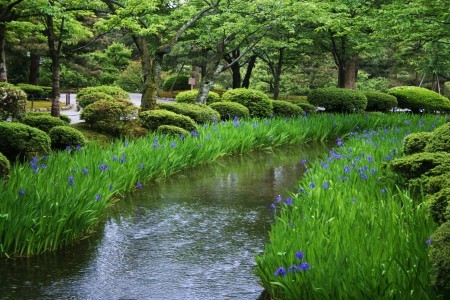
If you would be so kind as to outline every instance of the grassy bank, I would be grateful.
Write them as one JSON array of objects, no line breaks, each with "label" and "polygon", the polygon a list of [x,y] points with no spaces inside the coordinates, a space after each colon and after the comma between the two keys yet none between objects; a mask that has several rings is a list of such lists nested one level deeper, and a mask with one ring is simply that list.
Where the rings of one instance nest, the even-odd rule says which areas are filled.
[{"label": "grassy bank", "polygon": [[[104,214],[105,209],[124,194],[138,188],[152,180],[165,177],[182,169],[192,167],[212,161],[225,155],[247,152],[258,149],[268,149],[282,145],[303,143],[313,140],[327,140],[338,137],[342,138],[350,131],[379,128],[387,128],[407,122],[404,115],[395,115],[382,117],[374,115],[362,115],[340,116],[321,115],[288,120],[284,119],[233,121],[199,127],[198,131],[187,137],[173,137],[152,135],[132,141],[118,142],[102,147],[91,143],[84,148],[56,153],[43,157],[36,157],[30,163],[13,165],[10,178],[6,181],[0,181],[0,256],[29,256],[56,249],[74,243],[94,230]],[[426,117],[426,122],[442,123],[443,119],[432,117]],[[418,122],[419,117],[412,117],[411,123]]]},{"label": "grassy bank", "polygon": [[309,171],[298,183],[298,190],[286,199],[278,198],[274,204],[276,220],[270,231],[270,240],[262,254],[256,257],[257,267],[255,271],[262,283],[273,299],[426,299],[434,297],[430,284],[430,266],[428,261],[427,240],[435,227],[420,196],[413,197],[396,185],[395,178],[386,166],[389,161],[401,155],[403,137],[410,132],[431,130],[438,125],[435,118],[423,118],[410,117],[403,119],[399,118],[396,126],[354,132],[343,141],[338,140],[335,148],[321,160],[305,163]]}]

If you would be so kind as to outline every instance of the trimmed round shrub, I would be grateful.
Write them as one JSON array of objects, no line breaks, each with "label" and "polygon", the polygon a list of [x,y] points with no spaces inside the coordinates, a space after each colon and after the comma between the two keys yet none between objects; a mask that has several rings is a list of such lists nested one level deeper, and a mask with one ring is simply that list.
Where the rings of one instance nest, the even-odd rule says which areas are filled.
[{"label": "trimmed round shrub", "polygon": [[182,115],[163,109],[157,110],[150,110],[139,113],[139,118],[142,126],[150,130],[155,131],[159,126],[164,125],[171,125],[179,127],[191,132],[197,129],[194,121],[190,117]]},{"label": "trimmed round shrub", "polygon": [[48,135],[43,131],[39,129],[20,123],[0,122],[0,150],[10,161],[14,161],[18,157],[21,159],[29,159],[35,156],[45,154],[49,152],[51,143]]},{"label": "trimmed round shrub", "polygon": [[272,103],[268,97],[268,96],[261,92],[256,90],[243,88],[239,88],[225,92],[222,97],[222,101],[228,101],[240,103],[249,109],[250,116],[253,117],[267,118],[273,115],[273,108]]},{"label": "trimmed round shrub", "polygon": [[424,152],[424,150],[431,137],[434,134],[430,132],[415,132],[417,133],[412,133],[406,136],[403,141],[403,150],[404,154],[411,154],[415,153]]},{"label": "trimmed round shrub", "polygon": [[127,128],[127,121],[136,118],[138,111],[138,107],[134,106],[131,101],[124,99],[113,99],[111,100],[103,100],[97,101],[85,107],[80,114],[80,119],[84,120],[87,124],[96,129],[118,135],[122,133]]},{"label": "trimmed round shrub", "polygon": [[245,119],[250,117],[249,110],[248,108],[241,104],[234,102],[214,102],[216,103],[211,103],[209,106],[220,114],[222,120],[230,120],[235,118],[236,117],[240,119]]},{"label": "trimmed round shrub", "polygon": [[156,132],[162,134],[176,136],[183,136],[185,137],[190,135],[190,133],[186,130],[180,127],[175,126],[171,125],[162,125],[157,128]]},{"label": "trimmed round shrub", "polygon": [[367,105],[366,110],[369,111],[379,111],[383,112],[388,111],[392,109],[398,105],[397,99],[395,96],[385,93],[373,91],[372,91],[363,92],[367,99]]},{"label": "trimmed round shrub", "polygon": [[95,92],[89,93],[85,93],[81,95],[77,95],[77,109],[79,110],[84,107],[97,101],[104,100],[112,100],[113,98],[114,97],[103,92],[93,91]]},{"label": "trimmed round shrub", "polygon": [[47,133],[54,127],[57,126],[63,126],[67,123],[59,118],[54,117],[48,114],[44,115],[45,114],[39,115],[30,115],[28,113],[22,123],[39,129]]},{"label": "trimmed round shrub", "polygon": [[[26,116],[38,116],[42,115],[51,116],[50,112],[46,111],[48,112],[28,112],[27,111]],[[69,116],[64,114],[60,114],[59,119],[63,120],[68,126],[71,122],[71,120]]]},{"label": "trimmed round shrub", "polygon": [[307,102],[298,102],[293,104],[299,106],[302,110],[308,114],[315,114],[317,111],[316,107],[313,105]]},{"label": "trimmed round shrub", "polygon": [[67,126],[68,125],[70,124],[72,120],[71,119],[68,115],[62,114],[60,114],[59,118],[65,122]]},{"label": "trimmed round shrub", "polygon": [[48,98],[51,93],[51,87],[41,86],[21,83],[21,84],[16,85],[21,89],[27,94],[27,98],[30,99],[44,99]]},{"label": "trimmed round shrub", "polygon": [[297,116],[302,115],[303,111],[300,107],[294,104],[287,101],[279,100],[271,100],[273,107],[273,114],[274,116],[287,117]]},{"label": "trimmed round shrub", "polygon": [[442,174],[446,172],[450,172],[450,153],[444,152],[437,152],[433,153],[425,152],[417,153],[407,156],[395,159],[390,162],[390,166],[393,171],[401,175],[407,179],[413,178],[417,178],[424,174],[425,175],[438,175]]},{"label": "trimmed round shrub", "polygon": [[170,76],[164,81],[163,86],[163,90],[165,91],[169,91],[173,84],[173,91],[178,90],[176,91],[183,90],[189,90],[191,87],[188,82],[190,76],[182,74],[177,75],[179,76],[175,75]]},{"label": "trimmed round shrub", "polygon": [[187,116],[194,120],[196,123],[201,124],[210,122],[219,121],[221,117],[219,113],[210,107],[206,105],[198,103],[199,104],[179,103],[168,104],[166,103],[159,103],[158,106],[162,109],[168,110],[179,114]]},{"label": "trimmed round shrub", "polygon": [[10,170],[10,163],[8,159],[0,152],[0,179],[5,179],[9,176]]},{"label": "trimmed round shrub", "polygon": [[78,103],[79,99],[85,97],[85,95],[91,94],[96,92],[100,92],[108,95],[114,98],[123,99],[129,99],[129,93],[122,89],[122,88],[114,86],[108,86],[105,85],[101,86],[89,87],[81,89],[80,89],[76,97]]},{"label": "trimmed round shrub", "polygon": [[431,248],[429,253],[434,273],[432,282],[435,287],[439,289],[447,290],[447,294],[450,289],[450,221],[447,221],[440,226],[430,237],[431,243]]},{"label": "trimmed round shrub", "polygon": [[429,211],[434,221],[438,224],[442,224],[448,220],[446,214],[448,206],[450,199],[450,187],[445,187],[438,192],[434,194],[427,196],[427,200],[429,204]]},{"label": "trimmed round shrub", "polygon": [[309,93],[307,98],[308,102],[316,106],[324,107],[327,113],[328,112],[349,113],[360,112],[364,111],[367,105],[367,100],[366,96],[362,93],[354,90],[342,88],[319,88],[314,90]]},{"label": "trimmed round shrub", "polygon": [[51,141],[51,149],[64,150],[68,146],[72,148],[76,148],[78,146],[82,147],[86,144],[86,140],[83,134],[78,130],[69,126],[56,126],[50,130],[49,134]]},{"label": "trimmed round shrub", "polygon": [[[199,92],[198,90],[194,90],[190,91],[185,91],[181,92],[176,95],[175,100],[178,103],[196,103],[195,100]],[[206,104],[209,104],[221,101],[219,94],[209,91],[207,99]]]},{"label": "trimmed round shrub", "polygon": [[4,84],[0,89],[0,121],[5,120],[12,117],[12,120],[20,120],[24,118],[26,111],[27,96],[25,92],[19,88],[8,84]]},{"label": "trimmed round shrub", "polygon": [[429,141],[425,148],[426,153],[427,152],[437,152],[442,151],[449,152],[450,154],[450,122],[448,122],[436,128],[432,133],[432,136]]},{"label": "trimmed round shrub", "polygon": [[398,87],[392,88],[387,92],[396,97],[398,102],[398,108],[410,109],[412,112],[417,113],[421,112],[422,109],[428,112],[437,111],[446,112],[450,111],[450,100],[447,98],[433,91],[424,88],[412,86],[400,86]]}]

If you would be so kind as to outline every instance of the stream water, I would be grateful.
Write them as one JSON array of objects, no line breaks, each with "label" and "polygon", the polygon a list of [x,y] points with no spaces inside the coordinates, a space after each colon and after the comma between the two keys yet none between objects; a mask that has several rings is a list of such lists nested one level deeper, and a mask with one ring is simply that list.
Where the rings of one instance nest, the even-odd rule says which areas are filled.
[{"label": "stream water", "polygon": [[313,145],[284,147],[271,153],[254,152],[246,155],[223,158],[211,164],[180,172],[163,181],[150,183],[119,202],[112,208],[96,233],[75,246],[52,253],[30,258],[0,259],[0,299],[207,299],[257,299],[263,290],[253,272],[255,254],[261,253],[267,238],[273,216],[270,206],[278,194],[287,195],[286,191],[294,189],[295,183],[305,170],[301,159],[312,159],[328,150],[328,146],[321,144]]}]

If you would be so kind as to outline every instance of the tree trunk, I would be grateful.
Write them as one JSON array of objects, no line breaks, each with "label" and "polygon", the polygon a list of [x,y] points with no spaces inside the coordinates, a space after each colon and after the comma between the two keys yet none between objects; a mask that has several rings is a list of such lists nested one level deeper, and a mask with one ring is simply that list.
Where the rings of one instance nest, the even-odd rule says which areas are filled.
[{"label": "tree trunk", "polygon": [[50,97],[52,103],[51,110],[51,115],[55,117],[59,117],[60,115],[60,66],[59,47],[56,46],[56,40],[54,26],[54,21],[52,16],[48,15],[46,18],[47,28],[48,31],[47,36],[50,57],[52,62],[51,64],[52,76],[52,91]]},{"label": "tree trunk", "polygon": [[7,73],[6,62],[5,53],[6,35],[6,28],[5,24],[1,23],[0,24],[0,82],[7,82]]},{"label": "tree trunk", "polygon": [[199,66],[193,65],[192,68],[192,78],[196,79],[195,80],[195,83],[194,88],[199,88],[200,84],[200,70],[201,70]]},{"label": "tree trunk", "polygon": [[29,84],[38,85],[39,77],[40,60],[40,56],[35,52],[31,51],[30,56],[30,62],[29,77],[29,81],[28,79]]},{"label": "tree trunk", "polygon": [[196,98],[195,102],[206,104],[206,102],[209,92],[213,86],[215,80],[220,74],[224,69],[224,65],[222,64],[222,60],[224,57],[225,46],[223,41],[218,41],[216,47],[217,48],[216,53],[211,60],[212,65],[203,77],[199,88],[199,92]]},{"label": "tree trunk", "polygon": [[249,88],[250,83],[250,79],[253,68],[254,69],[257,57],[257,55],[252,55],[249,59],[246,72],[241,86],[244,88]]},{"label": "tree trunk", "polygon": [[158,54],[154,59],[150,55],[150,51],[148,46],[142,37],[137,38],[139,45],[142,68],[144,77],[144,81],[141,100],[141,107],[142,111],[157,109],[156,108],[157,86],[159,79],[155,78],[160,75],[159,74],[161,68],[162,54],[159,58]]},{"label": "tree trunk", "polygon": [[232,76],[232,87],[233,89],[240,88],[241,86],[241,80],[240,67],[239,63],[236,63],[231,66]]},{"label": "tree trunk", "polygon": [[360,57],[356,56],[346,61],[345,64],[339,64],[338,67],[338,87],[341,88],[355,89],[356,87],[356,81],[358,69],[358,64],[359,58]]},{"label": "tree trunk", "polygon": [[274,92],[273,99],[277,100],[279,98],[280,88],[281,74],[283,61],[284,55],[284,48],[279,48],[278,51],[278,61],[276,66],[275,66],[273,75],[274,79],[273,94]]}]

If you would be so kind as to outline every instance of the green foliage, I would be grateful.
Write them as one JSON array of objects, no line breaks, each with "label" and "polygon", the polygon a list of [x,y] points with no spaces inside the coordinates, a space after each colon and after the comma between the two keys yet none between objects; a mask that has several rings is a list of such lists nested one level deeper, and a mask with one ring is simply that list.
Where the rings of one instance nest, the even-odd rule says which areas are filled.
[{"label": "green foliage", "polygon": [[8,159],[0,152],[0,179],[6,180],[9,175],[10,171],[10,163]]},{"label": "green foliage", "polygon": [[0,87],[0,121],[5,120],[11,117],[14,120],[19,120],[23,118],[25,114],[26,110],[26,104],[27,96],[25,92],[19,88],[12,85],[5,85],[2,87]]},{"label": "green foliage", "polygon": [[427,89],[419,87],[411,86],[399,86],[401,87],[390,88],[389,93],[397,98],[399,108],[409,109],[413,112],[418,113],[423,109],[427,112],[431,112],[436,111],[446,112],[450,111],[450,100],[447,98],[437,93]]},{"label": "green foliage", "polygon": [[320,88],[311,91],[308,95],[308,102],[316,106],[324,107],[327,113],[328,112],[351,113],[356,112],[360,112],[364,111],[367,105],[367,99],[363,93],[355,91],[350,89],[336,88]]},{"label": "green foliage", "polygon": [[59,118],[56,118],[50,115],[31,115],[27,114],[22,123],[39,129],[47,133],[54,127],[57,126],[65,126],[66,124],[67,123]]},{"label": "green foliage", "polygon": [[0,140],[0,150],[9,160],[13,161],[17,158],[22,159],[24,158],[29,159],[37,155],[42,155],[48,153],[50,150],[50,138],[45,132],[36,128],[20,123],[0,122],[0,136],[2,137]]},{"label": "green foliage", "polygon": [[179,127],[191,132],[196,130],[196,126],[194,121],[190,117],[178,114],[167,110],[162,109],[158,110],[151,110],[142,112],[138,115],[142,126],[152,131],[156,131],[159,126],[164,125],[171,125]]},{"label": "green foliage", "polygon": [[27,99],[44,99],[48,98],[51,92],[51,87],[33,85],[29,84],[20,84],[16,85],[27,94]]},{"label": "green foliage", "polygon": [[408,155],[408,154],[412,154],[416,153],[423,152],[427,144],[430,140],[433,135],[433,133],[429,132],[416,132],[408,135],[404,138],[403,143],[403,152]]},{"label": "green foliage", "polygon": [[169,91],[173,84],[173,90],[178,90],[176,91],[184,90],[188,90],[192,87],[188,84],[188,80],[190,76],[182,74],[176,75],[177,74],[170,76],[164,81],[163,86],[163,90],[165,91]]},{"label": "green foliage", "polygon": [[110,100],[103,100],[97,101],[85,107],[80,114],[80,119],[85,120],[87,124],[94,128],[117,135],[121,134],[127,127],[127,122],[137,116],[138,108],[134,106],[131,101],[123,99],[114,99]]},{"label": "green foliage", "polygon": [[162,109],[171,111],[176,113],[182,115],[188,116],[198,124],[208,123],[220,120],[220,114],[212,108],[206,105],[198,103],[194,104],[186,103],[175,103],[171,104],[167,103],[159,103],[158,106]]},{"label": "green foliage", "polygon": [[71,148],[76,148],[77,146],[81,147],[86,144],[86,140],[83,134],[78,130],[74,128],[67,126],[55,126],[50,130],[49,134],[51,141],[51,149],[64,150],[68,146]]},{"label": "green foliage", "polygon": [[292,117],[302,115],[303,111],[300,107],[294,104],[287,101],[279,100],[271,100],[273,108],[273,114],[274,116],[287,117]]},{"label": "green foliage", "polygon": [[185,137],[189,136],[190,133],[186,130],[180,127],[175,126],[171,125],[162,125],[158,127],[156,131],[157,133],[162,134],[174,136],[181,136]]},{"label": "green foliage", "polygon": [[450,154],[450,122],[448,122],[436,128],[432,133],[432,136],[429,141],[424,150],[428,152],[435,152],[442,151],[449,152]]},{"label": "green foliage", "polygon": [[374,91],[370,91],[368,92],[364,92],[365,97],[366,95],[367,101],[367,105],[366,110],[369,111],[379,111],[384,112],[388,111],[397,106],[397,101],[396,97],[386,93],[378,92]]},{"label": "green foliage", "polygon": [[250,117],[249,110],[248,108],[241,104],[234,102],[214,102],[216,103],[211,103],[209,106],[220,114],[222,120],[230,120],[236,118],[236,117],[240,119],[246,119]]},{"label": "green foliage", "polygon": [[308,114],[313,114],[317,113],[317,108],[313,105],[307,102],[303,102],[299,101],[300,102],[294,103],[298,106],[304,111]]},{"label": "green foliage", "polygon": [[[28,112],[27,111],[26,116],[42,116],[42,115],[46,116],[50,116],[50,112]],[[69,125],[71,122],[71,120],[69,116],[61,113],[59,118],[67,124],[65,125]]]},{"label": "green foliage", "polygon": [[143,80],[142,68],[141,63],[136,61],[132,61],[125,70],[120,73],[117,77],[115,84],[122,88],[122,89],[131,93],[138,93],[142,92]]},{"label": "green foliage", "polygon": [[99,92],[110,95],[111,97],[121,99],[128,99],[130,94],[119,87],[113,86],[106,86],[104,85],[102,86],[89,87],[81,89],[77,94],[77,101],[80,96],[82,99],[86,95],[91,94],[95,92]]},{"label": "green foliage", "polygon": [[449,293],[450,287],[450,221],[447,221],[440,226],[430,237],[431,241],[430,257],[434,271],[433,283],[436,288],[446,290],[447,293]]},{"label": "green foliage", "polygon": [[450,198],[450,187],[443,187],[440,191],[434,194],[428,195],[427,198],[429,209],[430,214],[435,222],[440,225],[445,222],[450,220],[448,214],[448,210]]},{"label": "green foliage", "polygon": [[393,171],[401,175],[406,179],[417,178],[421,177],[423,175],[434,175],[432,176],[443,174],[446,170],[450,173],[450,153],[444,152],[437,152],[433,153],[425,152],[420,153],[415,153],[411,155],[395,159],[391,161],[390,166]]},{"label": "green foliage", "polygon": [[270,117],[273,113],[273,108],[272,103],[266,94],[256,90],[241,88],[226,91],[222,97],[222,101],[228,101],[240,103],[249,109],[250,116],[253,117],[265,118]]},{"label": "green foliage", "polygon": [[[190,91],[184,91],[177,94],[175,98],[175,101],[179,103],[193,103],[197,102],[195,101],[199,91],[197,90],[192,90]],[[206,104],[210,104],[216,102],[220,102],[221,100],[219,94],[209,91],[207,99]]]},{"label": "green foliage", "polygon": [[91,104],[97,101],[104,100],[112,100],[114,96],[111,96],[103,92],[94,91],[90,93],[82,93],[81,95],[77,95],[77,107],[79,111],[81,109],[79,108],[83,108],[90,104]]},{"label": "green foliage", "polygon": [[389,83],[387,78],[381,77],[369,78],[369,74],[363,71],[358,71],[358,75],[356,84],[356,88],[357,90],[366,92],[371,91],[383,92],[383,93],[388,91]]},{"label": "green foliage", "polygon": [[68,125],[70,124],[72,120],[71,119],[68,115],[64,114],[60,114],[59,118],[65,122],[67,126]]}]

